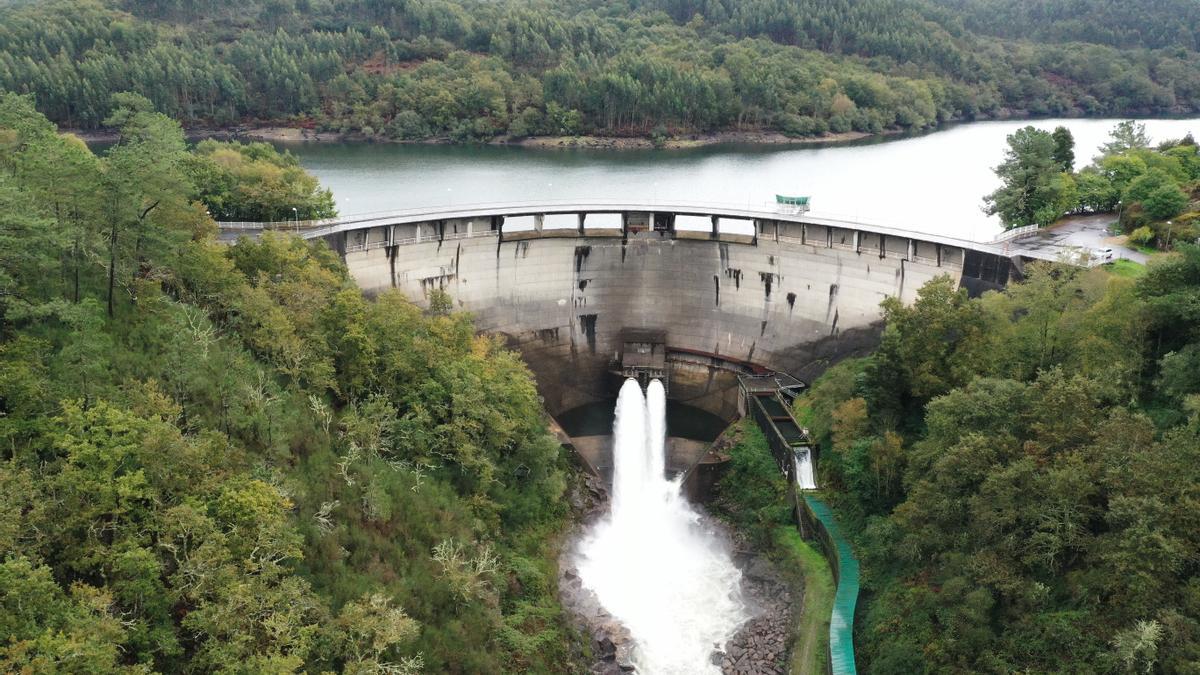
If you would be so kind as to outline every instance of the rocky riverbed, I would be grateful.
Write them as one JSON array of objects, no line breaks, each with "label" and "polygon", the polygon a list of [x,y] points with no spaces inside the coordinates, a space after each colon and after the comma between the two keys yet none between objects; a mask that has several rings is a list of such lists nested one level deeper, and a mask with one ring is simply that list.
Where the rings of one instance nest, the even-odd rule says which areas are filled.
[{"label": "rocky riverbed", "polygon": [[[574,546],[565,546],[559,557],[558,587],[561,603],[571,616],[576,626],[590,642],[594,662],[588,672],[598,675],[611,675],[633,672],[635,668],[632,660],[634,643],[628,630],[603,608],[594,592],[583,587],[576,565]],[[568,536],[568,541],[577,541],[587,526],[608,512],[609,498],[603,479],[586,474],[583,483],[572,488],[568,495],[572,508],[579,516],[575,530]]]},{"label": "rocky riverbed", "polygon": [[[743,597],[750,606],[752,616],[725,645],[715,645],[710,661],[726,675],[771,675],[787,673],[787,661],[792,614],[791,589],[784,576],[766,556],[752,549],[739,533],[726,531],[733,548],[736,562],[743,573],[742,587]],[[568,545],[560,555],[558,582],[560,600],[585,638],[590,642],[593,659],[589,672],[595,675],[616,675],[637,671],[633,661],[634,643],[629,631],[605,610],[594,593],[583,587],[575,562],[575,550]],[[569,494],[571,506],[580,515],[578,529],[567,538],[575,542],[588,525],[608,511],[608,494],[601,479],[588,476],[581,485],[576,486]]]},{"label": "rocky riverbed", "polygon": [[792,590],[785,578],[769,559],[745,545],[744,538],[734,533],[738,553],[735,558],[743,573],[742,589],[744,597],[753,609],[753,616],[726,645],[724,649],[713,654],[713,663],[720,665],[723,675],[785,675],[788,671],[789,638],[793,621]]}]

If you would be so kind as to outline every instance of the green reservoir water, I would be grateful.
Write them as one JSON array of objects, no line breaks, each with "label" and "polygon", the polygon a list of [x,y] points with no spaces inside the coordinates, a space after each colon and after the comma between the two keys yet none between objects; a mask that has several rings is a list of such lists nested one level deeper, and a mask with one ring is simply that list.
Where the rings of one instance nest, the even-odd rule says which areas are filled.
[{"label": "green reservoir water", "polygon": [[[425,206],[548,199],[631,199],[649,202],[704,201],[766,207],[776,193],[813,196],[813,214],[845,217],[976,240],[991,240],[1000,230],[997,220],[981,212],[982,196],[998,185],[991,168],[1003,160],[1006,136],[1027,123],[1047,130],[1061,124],[1071,129],[1076,139],[1077,166],[1087,165],[1118,120],[1071,120],[981,122],[958,125],[927,135],[862,144],[819,147],[768,147],[718,146],[672,150],[630,150],[534,149],[498,146],[461,146],[354,143],[285,144],[333,192],[343,215]],[[1200,119],[1146,120],[1147,130],[1155,141],[1180,137],[1191,130],[1200,133]]]}]

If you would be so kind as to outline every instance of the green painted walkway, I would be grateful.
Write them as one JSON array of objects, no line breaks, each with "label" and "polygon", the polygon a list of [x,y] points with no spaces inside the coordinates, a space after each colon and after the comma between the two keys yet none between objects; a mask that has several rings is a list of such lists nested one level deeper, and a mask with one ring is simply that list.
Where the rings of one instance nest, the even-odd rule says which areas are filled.
[{"label": "green painted walkway", "polygon": [[830,654],[833,675],[856,675],[856,669],[853,642],[853,621],[859,589],[859,564],[848,542],[839,527],[830,508],[819,499],[809,494],[804,494],[804,498],[815,517],[822,523],[836,550],[837,586],[830,622]]}]

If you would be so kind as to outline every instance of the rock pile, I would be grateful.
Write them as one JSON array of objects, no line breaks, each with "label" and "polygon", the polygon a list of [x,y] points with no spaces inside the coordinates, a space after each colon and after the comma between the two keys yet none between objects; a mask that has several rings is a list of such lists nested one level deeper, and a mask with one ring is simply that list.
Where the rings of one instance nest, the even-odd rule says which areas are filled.
[{"label": "rock pile", "polygon": [[634,643],[628,630],[601,606],[594,592],[583,587],[576,568],[568,557],[560,561],[559,592],[562,603],[572,616],[578,629],[589,637],[595,662],[589,672],[598,675],[612,675],[634,672],[633,655]]},{"label": "rock pile", "polygon": [[725,650],[713,654],[713,663],[719,665],[724,675],[783,675],[787,673],[788,641],[792,619],[791,596],[788,585],[773,564],[764,557],[756,555],[742,556],[743,582],[743,594],[747,601],[755,609],[755,614],[727,644]]},{"label": "rock pile", "polygon": [[[634,643],[628,630],[602,607],[595,593],[583,587],[574,558],[575,551],[568,546],[560,553],[558,584],[560,601],[571,616],[577,628],[589,638],[594,662],[589,672],[598,675],[616,675],[634,671],[633,654]],[[572,489],[568,495],[568,499],[580,522],[575,532],[570,534],[567,541],[578,541],[580,533],[590,524],[608,512],[608,494],[602,479],[586,474],[583,484]]]}]

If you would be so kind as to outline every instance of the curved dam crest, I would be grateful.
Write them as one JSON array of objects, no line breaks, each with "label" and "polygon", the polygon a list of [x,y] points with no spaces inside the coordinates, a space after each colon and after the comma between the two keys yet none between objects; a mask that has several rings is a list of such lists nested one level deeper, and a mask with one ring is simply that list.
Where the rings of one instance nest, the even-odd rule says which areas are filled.
[{"label": "curved dam crest", "polygon": [[396,287],[416,302],[425,302],[434,289],[446,290],[459,309],[473,313],[479,330],[502,335],[523,354],[537,378],[547,408],[552,414],[611,396],[619,384],[621,358],[631,332],[655,333],[665,345],[671,397],[727,417],[736,409],[736,387],[728,374],[761,366],[807,378],[819,374],[832,361],[873,348],[879,336],[882,300],[890,296],[911,303],[924,283],[944,273],[958,281],[963,272],[964,250],[927,242],[831,228],[780,223],[758,223],[759,235],[732,242],[693,237],[697,233],[645,231],[607,236],[573,232],[496,233],[491,218],[402,226],[425,236],[407,237],[409,243],[371,247],[371,231],[352,231],[344,244],[345,260],[354,279],[368,294]]}]

